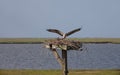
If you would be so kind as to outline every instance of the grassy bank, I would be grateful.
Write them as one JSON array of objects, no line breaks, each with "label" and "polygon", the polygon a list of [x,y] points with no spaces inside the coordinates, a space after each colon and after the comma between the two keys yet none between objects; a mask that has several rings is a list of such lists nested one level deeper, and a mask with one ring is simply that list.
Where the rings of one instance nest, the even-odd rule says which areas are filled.
[{"label": "grassy bank", "polygon": [[70,39],[75,40],[85,43],[109,43],[120,44],[120,38],[72,38]]},{"label": "grassy bank", "polygon": [[[23,43],[27,44],[36,43],[41,43],[46,42],[44,41],[51,38],[0,38],[0,44],[25,44]],[[71,40],[75,40],[85,43],[111,43],[120,44],[120,38],[68,38]]]},{"label": "grassy bank", "polygon": [[38,43],[42,43],[47,39],[45,38],[0,38],[0,43],[3,44],[25,44]]},{"label": "grassy bank", "polygon": [[[0,75],[62,75],[62,74],[61,70],[0,70]],[[68,75],[120,75],[120,70],[70,70]]]}]

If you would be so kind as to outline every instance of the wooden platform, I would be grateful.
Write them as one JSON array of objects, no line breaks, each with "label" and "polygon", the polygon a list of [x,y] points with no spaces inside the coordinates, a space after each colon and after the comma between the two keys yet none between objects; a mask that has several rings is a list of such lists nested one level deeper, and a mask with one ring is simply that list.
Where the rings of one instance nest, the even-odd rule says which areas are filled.
[{"label": "wooden platform", "polygon": [[45,47],[48,48],[56,49],[65,50],[78,50],[82,47],[82,43],[81,43],[78,41],[65,40],[59,39],[55,39],[57,40],[47,40],[46,43]]}]

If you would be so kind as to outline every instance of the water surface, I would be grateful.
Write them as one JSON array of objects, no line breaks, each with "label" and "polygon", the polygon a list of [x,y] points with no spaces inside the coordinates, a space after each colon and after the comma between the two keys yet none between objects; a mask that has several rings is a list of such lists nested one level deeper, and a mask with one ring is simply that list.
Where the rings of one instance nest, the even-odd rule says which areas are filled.
[{"label": "water surface", "polygon": [[[52,53],[49,49],[44,48],[43,44],[0,44],[0,69],[59,69],[61,68],[59,64],[54,57]],[[120,69],[120,44],[83,44],[84,50],[82,51],[68,51],[68,68],[71,69]],[[59,50],[58,51],[61,55],[61,51]]]}]

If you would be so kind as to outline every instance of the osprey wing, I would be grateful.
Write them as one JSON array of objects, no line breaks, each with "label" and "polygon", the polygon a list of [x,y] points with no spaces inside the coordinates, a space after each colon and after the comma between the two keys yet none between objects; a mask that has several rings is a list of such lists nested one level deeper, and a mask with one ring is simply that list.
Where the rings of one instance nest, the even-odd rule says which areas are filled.
[{"label": "osprey wing", "polygon": [[64,33],[56,29],[47,29],[47,31],[51,32],[56,33],[62,36],[64,35]]},{"label": "osprey wing", "polygon": [[68,36],[72,34],[81,30],[81,28],[76,28],[78,29],[75,29],[67,33],[66,32],[66,36]]}]

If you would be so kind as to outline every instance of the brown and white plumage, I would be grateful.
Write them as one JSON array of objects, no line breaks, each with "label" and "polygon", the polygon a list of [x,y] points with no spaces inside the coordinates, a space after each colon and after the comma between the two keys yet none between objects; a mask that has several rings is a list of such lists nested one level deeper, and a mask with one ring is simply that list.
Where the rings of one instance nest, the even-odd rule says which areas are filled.
[{"label": "brown and white plumage", "polygon": [[63,39],[72,34],[81,30],[81,28],[76,28],[78,29],[75,29],[69,32],[65,33],[61,32],[60,30],[54,29],[47,29],[47,31],[51,32],[56,33],[62,36],[62,40]]},{"label": "brown and white plumage", "polygon": [[56,29],[47,29],[47,31],[51,32],[56,33],[62,36],[64,35],[64,33]]}]

